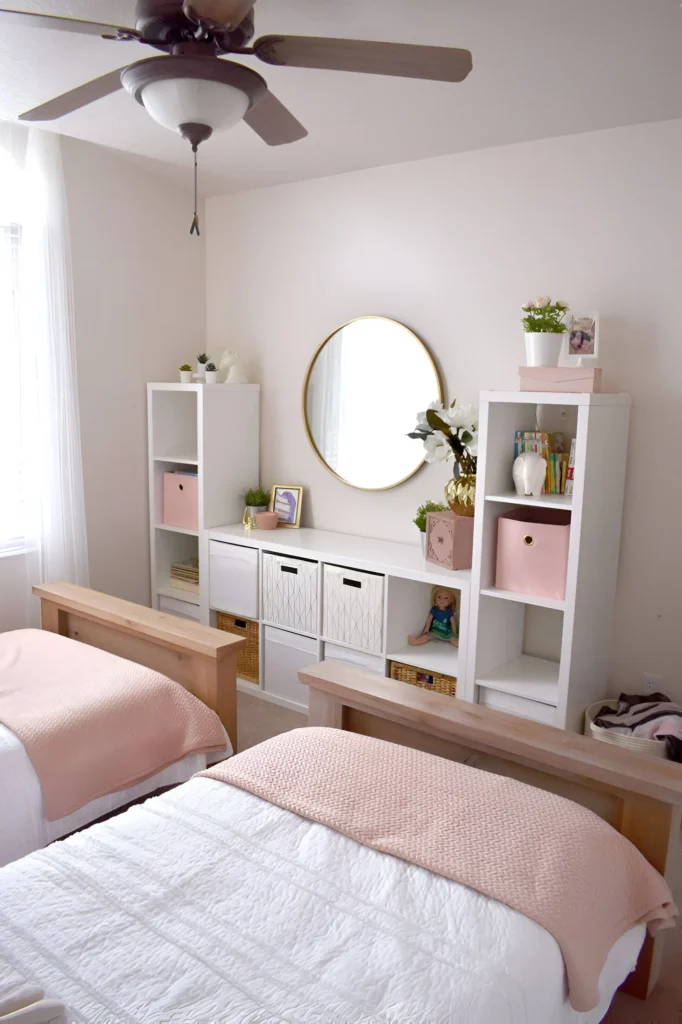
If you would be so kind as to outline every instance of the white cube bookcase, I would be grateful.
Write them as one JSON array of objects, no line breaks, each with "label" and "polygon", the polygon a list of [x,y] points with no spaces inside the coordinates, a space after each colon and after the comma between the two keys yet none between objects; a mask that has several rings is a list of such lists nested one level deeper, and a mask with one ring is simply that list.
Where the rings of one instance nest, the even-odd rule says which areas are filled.
[{"label": "white cube bookcase", "polygon": [[[469,658],[466,699],[574,731],[582,730],[584,709],[607,694],[612,640],[612,621],[617,579],[628,438],[630,397],[624,394],[570,394],[523,392],[482,392],[480,406],[479,452],[471,591]],[[536,506],[569,510],[571,519],[566,592],[564,601],[497,590],[495,576],[498,516],[512,507]],[[569,446],[573,436],[576,440],[573,495],[518,496],[512,482],[514,435],[516,431],[563,431]]]},{"label": "white cube bookcase", "polygon": [[[148,412],[149,487],[152,608],[160,607],[207,624],[209,620],[209,570],[208,530],[223,523],[242,519],[243,495],[248,488],[257,486],[259,479],[259,384],[201,384],[147,383]],[[165,472],[182,470],[198,474],[198,530],[189,530],[163,524],[163,480]],[[199,557],[200,592],[196,594],[173,586],[170,576],[171,562]]]}]

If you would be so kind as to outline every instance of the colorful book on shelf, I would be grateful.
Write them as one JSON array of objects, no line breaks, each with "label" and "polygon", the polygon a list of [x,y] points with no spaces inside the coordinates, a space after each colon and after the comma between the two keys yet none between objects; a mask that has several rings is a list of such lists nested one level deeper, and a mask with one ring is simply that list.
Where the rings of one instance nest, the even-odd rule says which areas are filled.
[{"label": "colorful book on shelf", "polygon": [[576,440],[575,437],[572,441],[568,463],[567,472],[567,477],[565,487],[565,494],[572,495],[573,491],[575,460]]}]

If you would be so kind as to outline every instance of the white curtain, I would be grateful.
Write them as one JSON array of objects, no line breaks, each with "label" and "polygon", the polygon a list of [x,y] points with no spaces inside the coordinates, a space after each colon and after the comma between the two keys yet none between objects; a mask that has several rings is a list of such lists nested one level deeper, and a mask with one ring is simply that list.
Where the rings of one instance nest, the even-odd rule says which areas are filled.
[{"label": "white curtain", "polygon": [[0,358],[10,369],[10,379],[3,373],[5,387],[9,389],[9,402],[1,418],[5,440],[0,443],[0,455],[7,455],[10,471],[3,488],[11,488],[11,516],[0,516],[0,549],[26,552],[26,597],[35,582],[66,580],[84,585],[88,583],[87,545],[77,390],[75,337],[68,219],[59,135],[5,124],[0,132],[0,188],[7,200],[0,207],[0,322],[5,328],[0,339]]}]

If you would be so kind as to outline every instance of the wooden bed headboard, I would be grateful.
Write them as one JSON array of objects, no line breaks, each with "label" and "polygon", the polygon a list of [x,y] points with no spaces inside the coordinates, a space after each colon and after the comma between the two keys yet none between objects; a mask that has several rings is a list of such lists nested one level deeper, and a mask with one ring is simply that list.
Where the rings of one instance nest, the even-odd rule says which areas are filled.
[{"label": "wooden bed headboard", "polygon": [[236,674],[236,653],[246,640],[224,632],[69,583],[37,585],[32,591],[41,601],[42,628],[107,651],[155,670],[176,681],[219,715],[236,752],[237,748]]},{"label": "wooden bed headboard", "polygon": [[[310,687],[309,724],[344,729],[371,735],[459,761],[473,761],[477,765],[565,795],[599,813],[640,850],[650,863],[670,882],[674,859],[681,856],[680,831],[682,824],[682,765],[630,752],[619,747],[391,680],[341,662],[327,661],[299,672],[300,680]],[[646,939],[636,968],[622,988],[638,998],[646,999],[658,977],[665,933]]]}]

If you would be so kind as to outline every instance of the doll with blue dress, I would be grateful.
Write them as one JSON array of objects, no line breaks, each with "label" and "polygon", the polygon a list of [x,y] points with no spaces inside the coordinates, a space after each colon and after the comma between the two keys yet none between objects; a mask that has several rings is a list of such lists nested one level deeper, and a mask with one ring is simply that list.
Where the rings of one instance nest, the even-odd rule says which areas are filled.
[{"label": "doll with blue dress", "polygon": [[408,637],[409,644],[415,646],[423,645],[435,638],[449,643],[456,647],[459,647],[459,627],[457,611],[457,593],[441,586],[437,586],[432,589],[431,600],[432,605],[423,630],[419,636],[412,636]]}]

